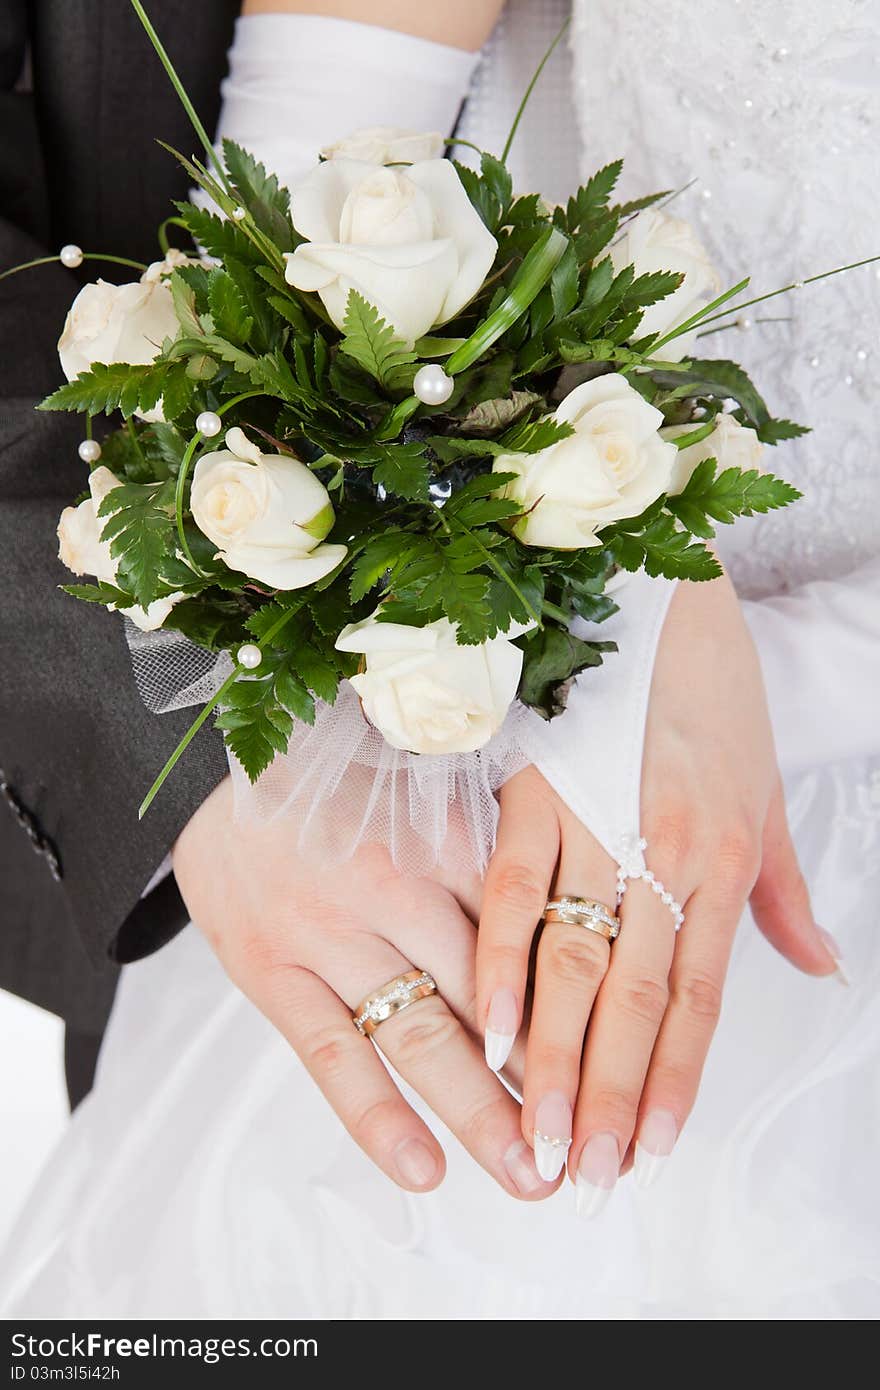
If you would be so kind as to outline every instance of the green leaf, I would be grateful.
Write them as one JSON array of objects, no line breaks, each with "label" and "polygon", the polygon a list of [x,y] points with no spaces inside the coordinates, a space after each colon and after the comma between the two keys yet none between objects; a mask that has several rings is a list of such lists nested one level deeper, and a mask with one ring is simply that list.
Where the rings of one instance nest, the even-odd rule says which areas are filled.
[{"label": "green leaf", "polygon": [[574,434],[574,428],[569,422],[556,420],[553,416],[546,416],[537,420],[518,424],[504,434],[499,442],[503,445],[505,451],[521,453],[536,453],[551,447]]},{"label": "green leaf", "polygon": [[415,354],[408,345],[396,336],[393,327],[384,320],[374,306],[355,290],[351,290],[348,297],[344,322],[344,336],[340,346],[341,351],[354,360],[385,389],[391,390],[410,385],[413,373],[409,370],[416,361]]},{"label": "green leaf", "polygon": [[195,241],[211,256],[224,262],[231,256],[246,263],[258,264],[261,258],[259,252],[235,223],[188,202],[176,202],[175,206]]},{"label": "green leaf", "polygon": [[640,275],[635,278],[623,297],[621,303],[621,309],[645,308],[668,297],[685,281],[682,273],[659,271]]},{"label": "green leaf", "polygon": [[124,609],[134,606],[133,596],[124,592],[117,587],[103,582],[95,584],[69,584],[59,586],[61,591],[83,601],[101,604],[108,607]]},{"label": "green leaf", "polygon": [[215,269],[209,277],[209,303],[216,330],[222,337],[244,345],[248,343],[254,326],[254,319],[247,311],[245,301],[231,276],[224,270]]},{"label": "green leaf", "polygon": [[419,538],[400,530],[393,530],[371,538],[353,564],[350,583],[350,595],[352,602],[356,603],[377,586],[392,567],[405,561],[418,546]]},{"label": "green leaf", "polygon": [[734,399],[741,406],[747,423],[757,428],[767,425],[771,418],[767,406],[746,372],[737,364],[730,360],[692,360],[686,370],[672,373],[662,370],[651,372],[652,378],[660,384],[676,388],[690,385],[693,397],[710,396],[721,400]]},{"label": "green leaf", "polygon": [[692,541],[688,531],[678,529],[675,517],[666,513],[656,514],[656,504],[643,517],[630,522],[620,522],[602,532],[599,537],[623,569],[635,572],[643,567],[650,576],[701,581],[717,578],[722,572],[721,567],[713,554],[703,545]]},{"label": "green leaf", "polygon": [[60,410],[112,414],[117,408],[128,418],[141,403],[145,409],[152,409],[161,396],[169,364],[161,362],[135,366],[123,363],[105,365],[97,363],[76,378],[49,395],[37,408],[41,410]]},{"label": "green leaf", "polygon": [[623,160],[617,159],[600,170],[569,199],[563,217],[566,230],[575,232],[595,221],[606,208],[622,169]]},{"label": "green leaf", "polygon": [[381,449],[380,461],[375,464],[372,471],[373,482],[395,495],[409,500],[426,502],[429,496],[428,489],[430,476],[428,464],[418,444],[388,445]]},{"label": "green leaf", "polygon": [[268,174],[264,166],[240,146],[228,139],[223,140],[224,163],[231,180],[244,206],[259,229],[264,232],[281,252],[292,251],[300,240],[294,230],[289,215],[290,200],[288,191],[280,186],[275,174]]},{"label": "green leaf", "polygon": [[527,636],[522,643],[524,650],[524,662],[519,691],[519,699],[548,721],[563,711],[575,676],[585,668],[601,665],[604,652],[616,650],[616,643],[591,642],[578,638],[560,626],[548,624],[543,628]]},{"label": "green leaf", "polygon": [[630,217],[636,213],[653,205],[665,198],[669,197],[673,190],[665,190],[651,194],[620,204],[615,205],[613,209],[619,219]]},{"label": "green leaf", "polygon": [[177,603],[163,626],[179,631],[195,644],[206,649],[218,651],[233,648],[246,639],[246,613],[240,601],[223,597],[219,594],[206,592],[197,596]]},{"label": "green leaf", "polygon": [[577,302],[579,294],[579,265],[573,244],[570,243],[554,270],[550,282],[550,288],[554,318],[559,319],[564,318]]},{"label": "green leaf", "polygon": [[162,574],[163,561],[176,553],[177,535],[174,517],[175,483],[170,480],[151,484],[124,483],[107,494],[98,509],[98,516],[108,518],[102,529],[102,538],[110,543],[111,554],[117,562],[119,584],[134,596],[138,604],[145,606],[168,590]]},{"label": "green leaf", "polygon": [[[724,524],[732,523],[737,516],[750,516],[786,506],[800,498],[801,492],[785,481],[757,470],[726,469],[716,476],[717,462],[713,459],[706,459],[697,466],[681,494],[667,498],[666,509],[678,518],[684,526],[698,535],[715,534],[703,519],[707,517]],[[700,522],[694,526],[695,515],[700,518]]]},{"label": "green leaf", "polygon": [[198,316],[196,301],[196,294],[189,281],[176,270],[170,277],[169,285],[175,310],[180,326],[187,335],[193,337],[201,336],[203,332]]},{"label": "green leaf", "polygon": [[799,437],[810,432],[810,427],[803,426],[787,419],[769,419],[758,427],[757,432],[758,438],[763,442],[769,445],[774,445],[782,441]]}]

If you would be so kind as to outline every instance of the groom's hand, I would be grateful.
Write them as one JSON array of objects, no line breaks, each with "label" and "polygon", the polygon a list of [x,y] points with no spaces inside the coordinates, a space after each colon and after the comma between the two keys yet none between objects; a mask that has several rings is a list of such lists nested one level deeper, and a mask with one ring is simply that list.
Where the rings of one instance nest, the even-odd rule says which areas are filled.
[{"label": "groom's hand", "polygon": [[285,1036],[357,1143],[386,1174],[405,1189],[425,1192],[439,1185],[445,1170],[444,1154],[435,1137],[403,1097],[371,1042],[354,1028],[351,1015],[361,999],[412,968],[430,972],[439,992],[413,1003],[377,1027],[375,1044],[486,1170],[512,1196],[528,1199],[547,1197],[558,1185],[540,1180],[529,1147],[522,1140],[520,1106],[486,1066],[477,1037],[474,972],[476,931],[452,894],[434,880],[406,878],[395,870],[385,849],[367,846],[345,865],[319,870],[297,850],[291,825],[234,823],[232,786],[227,778],[199,809],[177,841],[173,854],[174,871],[188,910],[218,955],[229,976]]}]

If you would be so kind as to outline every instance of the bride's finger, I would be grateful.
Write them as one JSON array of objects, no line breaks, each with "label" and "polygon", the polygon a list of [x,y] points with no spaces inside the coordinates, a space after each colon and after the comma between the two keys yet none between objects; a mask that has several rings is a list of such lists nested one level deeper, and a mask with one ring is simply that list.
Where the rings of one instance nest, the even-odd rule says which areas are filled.
[{"label": "bride's finger", "polygon": [[[255,1003],[286,1038],[349,1133],[373,1162],[397,1184],[411,1191],[427,1191],[439,1185],[445,1173],[445,1157],[437,1140],[404,1098],[374,1050],[352,1025],[351,1012],[325,982],[306,969],[284,966],[271,981],[265,977],[261,987],[249,991]],[[388,969],[387,962],[379,970]]]},{"label": "bride's finger", "polygon": [[[544,926],[537,951],[532,1014],[528,1033],[523,1110],[523,1132],[534,1144],[539,1170],[554,1178],[564,1168],[580,1074],[585,1032],[596,995],[609,967],[610,946],[604,936],[583,926],[556,922]],[[598,843],[573,817],[571,826],[563,829],[563,843],[553,897],[572,896],[601,901],[613,911],[616,887],[615,865]]]},{"label": "bride's finger", "polygon": [[508,781],[500,795],[501,811],[496,846],[487,874],[477,944],[477,1016],[484,1030],[486,1061],[494,1071],[504,1066],[522,1022],[531,946],[546,903],[559,852],[560,834],[558,814],[549,799],[541,794],[543,779],[530,768]]},{"label": "bride's finger", "polygon": [[686,905],[684,925],[678,934],[670,978],[670,1001],[657,1039],[640,1102],[635,1151],[636,1182],[647,1187],[658,1174],[663,1160],[671,1153],[696,1096],[705,1061],[720,1013],[723,987],[735,933],[747,900],[748,884],[715,880],[698,889]]},{"label": "bride's finger", "polygon": [[588,1031],[574,1121],[574,1132],[569,1167],[577,1186],[579,1215],[590,1216],[601,1207],[615,1184],[636,1123],[643,1086],[668,999],[668,979],[675,943],[675,921],[666,904],[645,884],[637,880],[629,886],[620,909],[620,934],[612,946],[611,963],[595,1004]]},{"label": "bride's finger", "polygon": [[[414,1089],[482,1167],[512,1196],[529,1200],[549,1196],[555,1187],[540,1180],[530,1152],[520,1133],[520,1107],[499,1079],[487,1069],[479,1046],[460,1023],[445,999],[445,963],[434,976],[438,992],[417,1000],[379,1024],[371,1039],[398,1073]],[[366,961],[363,949],[338,958],[328,980],[351,1009],[397,976],[415,968],[384,941],[381,948],[396,963],[377,972]],[[426,963],[419,958],[417,969],[426,969]]]}]

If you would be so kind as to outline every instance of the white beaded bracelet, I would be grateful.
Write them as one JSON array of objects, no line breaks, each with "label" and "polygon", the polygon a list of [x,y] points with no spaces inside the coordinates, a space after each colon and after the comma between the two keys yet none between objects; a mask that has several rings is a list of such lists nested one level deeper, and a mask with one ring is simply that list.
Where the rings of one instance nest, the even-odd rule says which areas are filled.
[{"label": "white beaded bracelet", "polygon": [[684,914],[681,906],[673,896],[644,864],[643,854],[648,845],[646,839],[640,839],[620,858],[617,874],[617,906],[620,906],[630,880],[640,880],[646,882],[664,905],[668,907],[674,918],[676,933],[680,930],[684,921]]}]

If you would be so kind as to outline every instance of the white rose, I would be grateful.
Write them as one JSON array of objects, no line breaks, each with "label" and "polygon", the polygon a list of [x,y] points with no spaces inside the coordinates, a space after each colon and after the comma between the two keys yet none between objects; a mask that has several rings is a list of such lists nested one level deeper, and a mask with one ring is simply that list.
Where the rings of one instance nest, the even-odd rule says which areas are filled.
[{"label": "white rose", "polygon": [[[610,253],[615,271],[619,272],[629,265],[634,266],[636,276],[658,271],[670,271],[684,274],[684,281],[672,294],[646,309],[638,331],[642,335],[658,333],[662,336],[689,318],[701,306],[720,292],[720,281],[706,251],[687,222],[650,208],[641,212],[627,224],[621,237],[612,247]],[[670,342],[659,351],[663,360],[678,361],[692,352],[697,332],[696,328]]]},{"label": "white rose", "polygon": [[169,286],[158,276],[147,280],[151,267],[139,281],[116,286],[101,280],[85,285],[77,295],[67,316],[58,347],[62,368],[68,380],[72,381],[94,363],[108,364],[122,362],[134,365],[147,364],[157,357],[166,338],[175,338],[180,330]]},{"label": "white rose", "polygon": [[342,158],[356,160],[373,165],[410,164],[442,157],[445,144],[443,136],[438,132],[418,132],[396,127],[379,126],[360,130],[323,148],[320,152],[323,159],[330,160]]},{"label": "white rose", "polygon": [[662,413],[647,403],[622,375],[608,374],[579,385],[564,399],[553,418],[571,423],[575,434],[537,453],[497,456],[492,471],[518,474],[500,493],[520,503],[524,515],[513,526],[514,533],[524,544],[559,549],[574,549],[596,545],[595,532],[614,521],[637,516],[667,490],[678,453],[673,443],[663,440],[657,432],[663,420]]},{"label": "white rose", "polygon": [[332,159],[316,167],[291,194],[292,223],[307,241],[286,257],[286,280],[302,291],[318,292],[333,322],[342,328],[350,291],[354,289],[364,296],[409,344],[458,313],[479,290],[493,262],[498,245],[470,203],[452,163],[442,159],[419,161],[404,171],[385,168],[350,159]]},{"label": "white rose", "polygon": [[[57,529],[60,559],[75,575],[90,575],[107,584],[117,586],[117,562],[111,554],[110,542],[102,539],[101,533],[108,517],[98,517],[98,508],[108,493],[119,485],[119,481],[109,468],[102,465],[91,472],[89,479],[90,496],[75,507],[68,507],[62,512]],[[144,631],[154,630],[163,624],[175,604],[186,596],[182,593],[174,593],[151,603],[147,608],[136,606],[120,610]]]},{"label": "white rose", "polygon": [[350,679],[370,720],[392,747],[415,753],[438,754],[474,751],[487,743],[503,723],[518,688],[524,654],[508,639],[528,630],[522,626],[479,645],[459,645],[454,625],[444,618],[421,628],[377,620],[375,612],[369,619],[345,627],[336,642],[337,650],[364,654],[366,670]]},{"label": "white rose", "polygon": [[[673,496],[683,491],[697,466],[707,458],[717,459],[718,471],[733,467],[743,470],[759,469],[764,446],[753,429],[743,426],[730,415],[722,413],[717,416],[712,433],[699,442],[678,450],[668,491]],[[683,434],[690,433],[699,427],[699,422],[663,428],[661,432],[665,439],[674,440]]]},{"label": "white rose", "polygon": [[229,567],[277,590],[294,590],[316,582],[332,570],[347,555],[346,545],[322,544],[336,519],[327,490],[304,463],[294,458],[278,454],[265,455],[236,427],[226,432],[226,449],[202,455],[194,468],[190,507],[197,526],[218,548],[217,554]]}]

